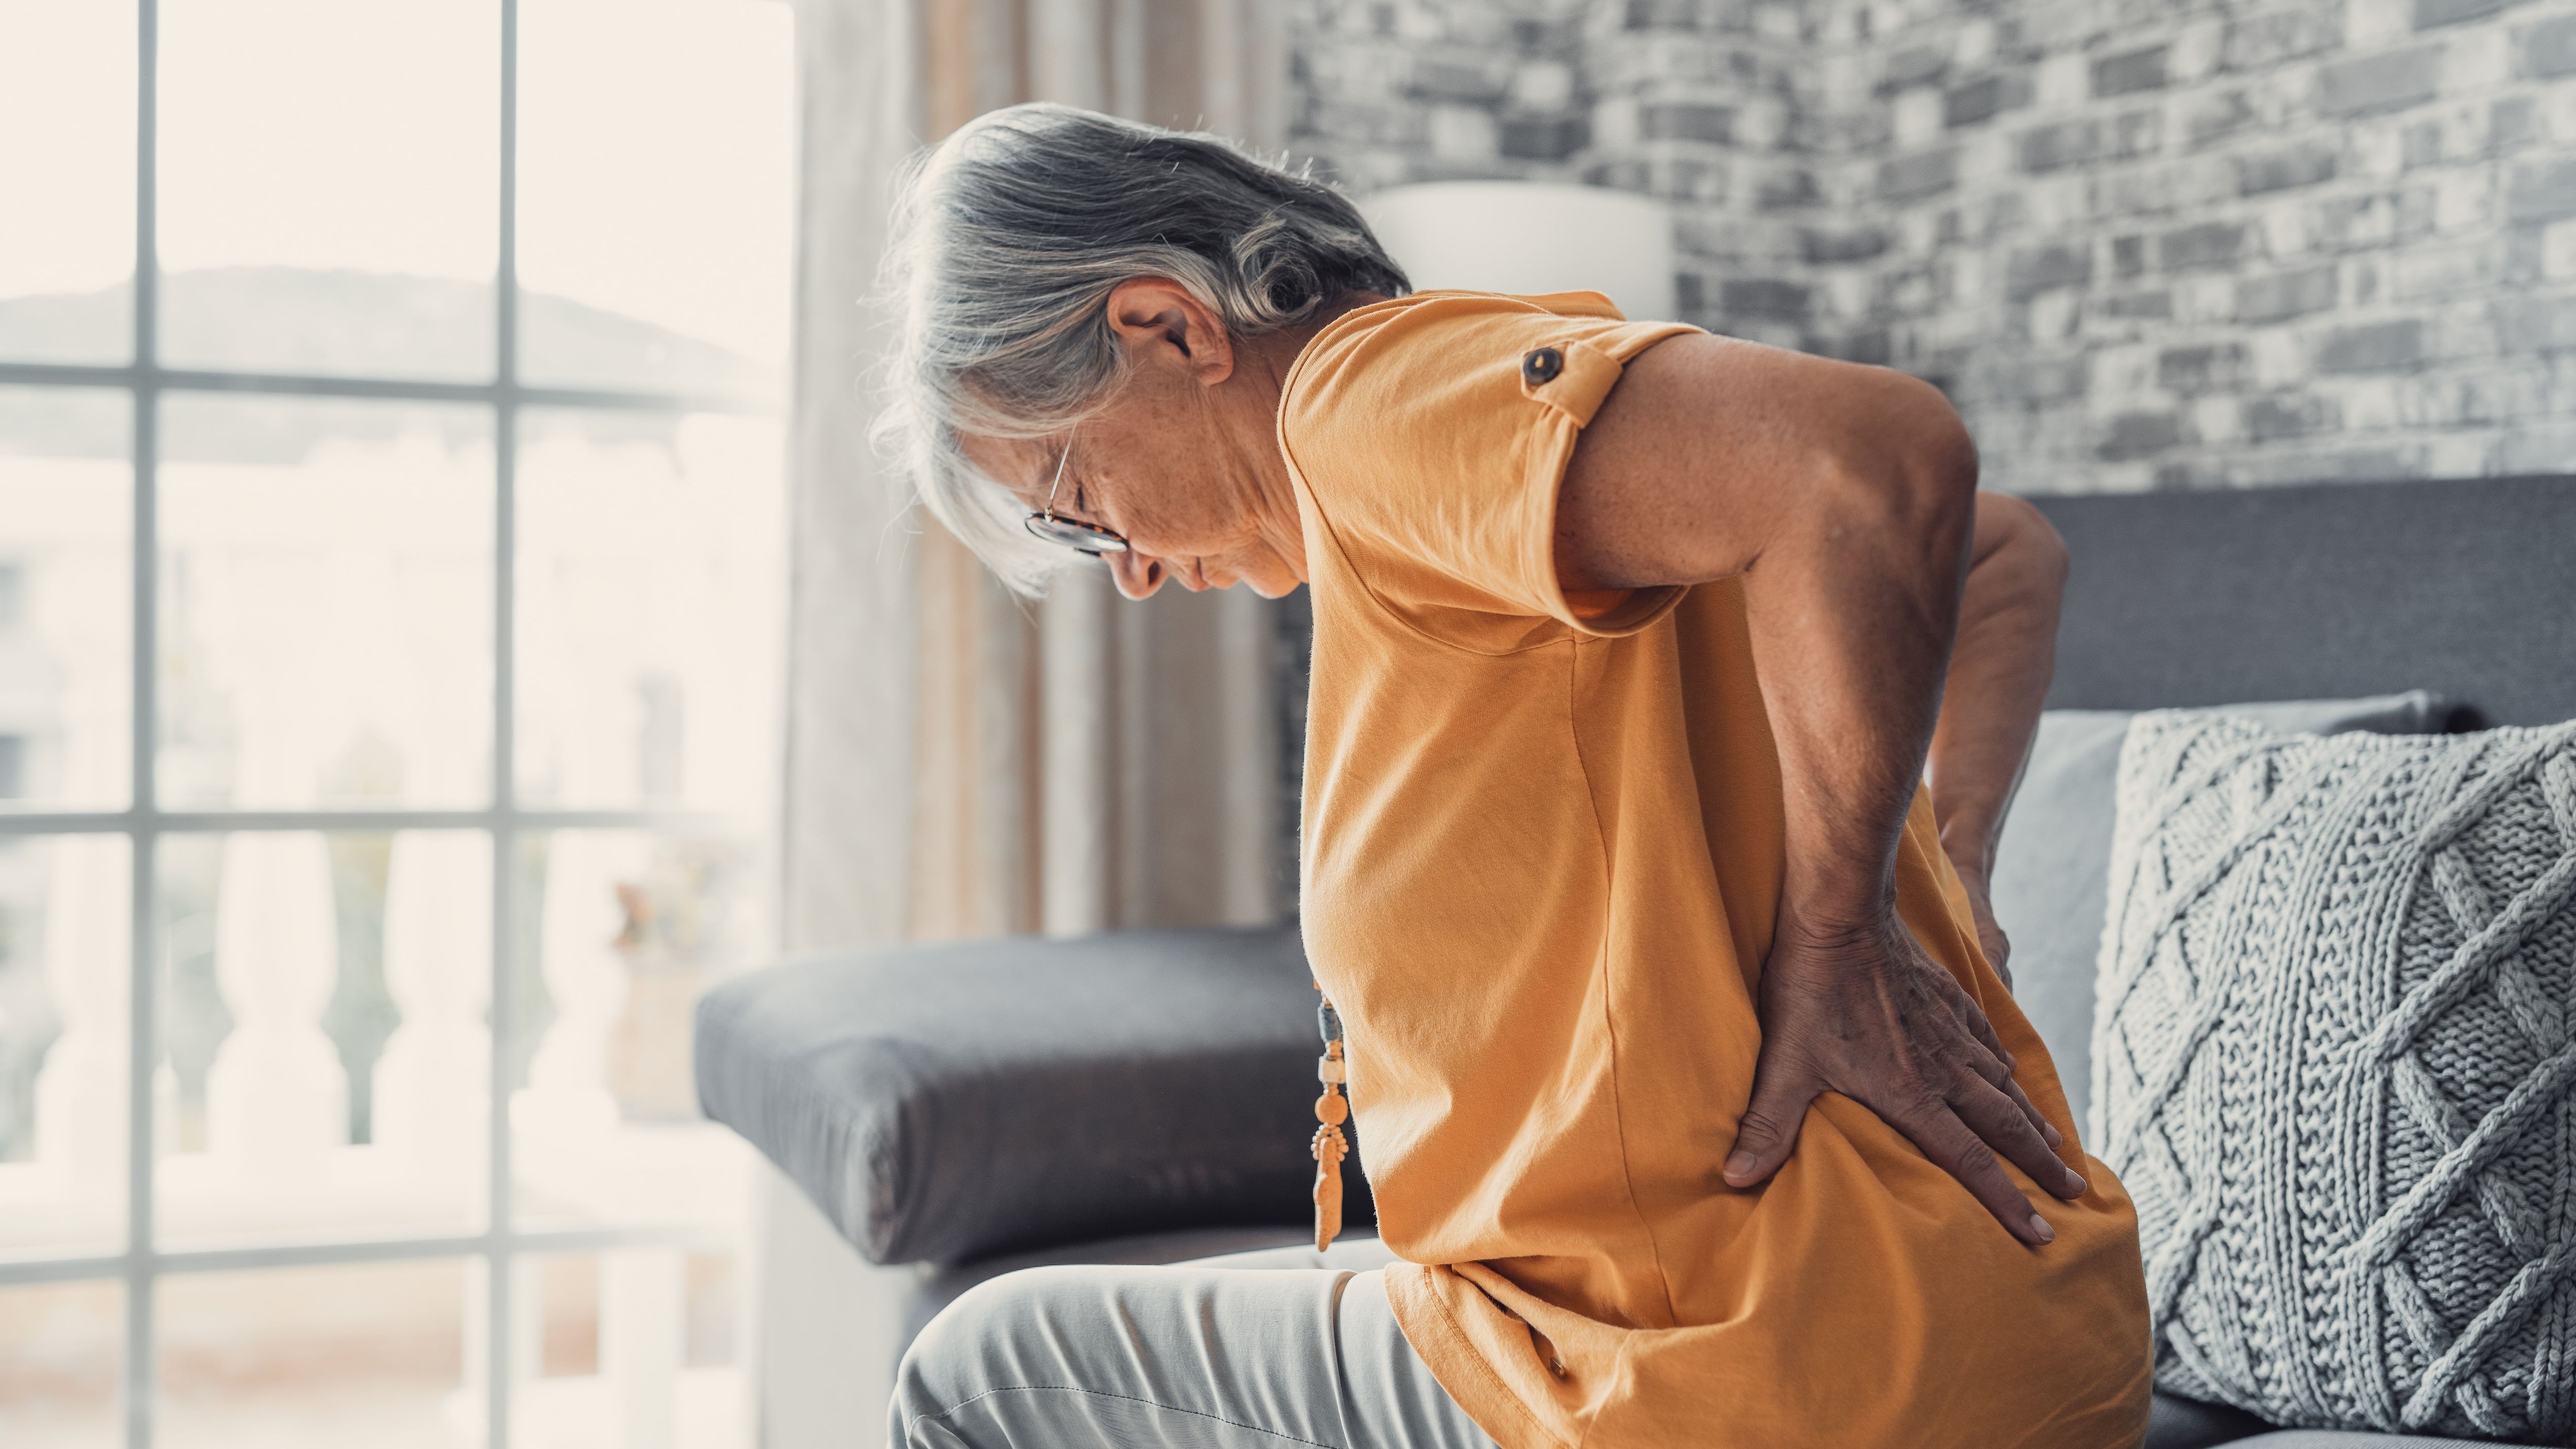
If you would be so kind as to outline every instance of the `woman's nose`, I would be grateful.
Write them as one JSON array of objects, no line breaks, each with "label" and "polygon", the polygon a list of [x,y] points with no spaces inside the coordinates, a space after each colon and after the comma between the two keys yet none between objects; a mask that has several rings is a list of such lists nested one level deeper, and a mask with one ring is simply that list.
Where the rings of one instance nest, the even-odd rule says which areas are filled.
[{"label": "woman's nose", "polygon": [[1123,596],[1131,600],[1142,600],[1150,597],[1161,585],[1171,571],[1161,561],[1132,549],[1107,556],[1116,584]]}]

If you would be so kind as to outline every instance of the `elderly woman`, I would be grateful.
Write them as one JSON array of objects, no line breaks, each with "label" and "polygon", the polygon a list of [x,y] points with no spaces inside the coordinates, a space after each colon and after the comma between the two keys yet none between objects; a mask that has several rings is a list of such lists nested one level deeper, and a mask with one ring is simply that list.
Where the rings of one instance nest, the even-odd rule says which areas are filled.
[{"label": "elderly woman", "polygon": [[2007,993],[1984,878],[2049,675],[2063,548],[2033,509],[1975,489],[1975,450],[1937,390],[1901,375],[1624,318],[1599,294],[1415,293],[1345,198],[1218,142],[1051,106],[991,113],[914,162],[898,208],[891,284],[903,314],[884,434],[902,450],[927,509],[1017,585],[1092,555],[1138,600],[1163,587],[1311,590],[1315,632],[1303,824],[1303,934],[1316,975],[1347,1024],[1347,1076],[1384,1244],[1375,1258],[1303,1255],[1305,1270],[1210,1267],[1041,1269],[992,1281],[951,1306],[907,1355],[892,1416],[897,1446],[1941,1446],[2111,1449],[2140,1439],[2151,1377],[2135,1217],[2116,1180],[2082,1151],[2047,1054]]}]

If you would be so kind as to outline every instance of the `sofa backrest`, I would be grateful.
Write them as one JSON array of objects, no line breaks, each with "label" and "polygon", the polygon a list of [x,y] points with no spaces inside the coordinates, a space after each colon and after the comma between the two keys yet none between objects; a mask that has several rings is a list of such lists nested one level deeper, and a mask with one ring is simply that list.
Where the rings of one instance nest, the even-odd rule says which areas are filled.
[{"label": "sofa backrest", "polygon": [[2485,724],[2542,724],[2576,717],[2576,476],[2203,492],[2033,498],[2069,542],[2072,568],[2049,707],[2132,709],[2267,700],[2351,698],[2423,688],[2469,705]]}]

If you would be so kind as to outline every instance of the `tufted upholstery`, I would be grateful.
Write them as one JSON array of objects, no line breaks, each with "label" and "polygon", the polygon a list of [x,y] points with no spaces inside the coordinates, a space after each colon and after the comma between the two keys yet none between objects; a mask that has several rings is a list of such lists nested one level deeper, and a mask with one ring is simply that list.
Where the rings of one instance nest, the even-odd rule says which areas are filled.
[{"label": "tufted upholstery", "polygon": [[2162,713],[2141,716],[2124,748],[2095,1051],[2096,1141],[2139,1203],[2163,1389],[2246,1407],[2280,1423],[2564,1441],[2576,1432],[2576,1056],[2568,1012],[2576,967],[2576,725],[2453,737],[2283,736],[2222,715]]}]

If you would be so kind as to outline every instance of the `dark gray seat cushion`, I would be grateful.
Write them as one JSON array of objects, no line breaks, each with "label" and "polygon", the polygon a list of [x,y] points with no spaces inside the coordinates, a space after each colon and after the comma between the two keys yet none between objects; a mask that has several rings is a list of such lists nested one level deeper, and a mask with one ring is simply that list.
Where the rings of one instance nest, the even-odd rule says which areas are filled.
[{"label": "dark gray seat cushion", "polygon": [[2237,1441],[2248,1449],[2495,1449],[2486,1442],[2350,1431],[2305,1430],[2283,1430]]},{"label": "dark gray seat cushion", "polygon": [[[1317,1000],[1294,928],[1116,933],[1078,940],[1019,938],[898,947],[792,961],[721,984],[698,1005],[695,1071],[704,1112],[742,1134],[799,1184],[836,1227],[873,1262],[952,1264],[1049,1245],[1175,1229],[1292,1223],[1310,1211]],[[1364,1183],[1354,1172],[1345,1217],[1355,1225],[1373,1221]]]},{"label": "dark gray seat cushion", "polygon": [[2154,1395],[2150,1427],[2140,1449],[2208,1449],[2225,1444],[2245,1449],[2491,1449],[2477,1442],[2452,1439],[2321,1430],[2280,1430],[2256,1416],[2239,1409],[2158,1392]]},{"label": "dark gray seat cushion", "polygon": [[2231,1406],[2211,1404],[2160,1392],[2154,1394],[2151,1423],[2141,1449],[2207,1449],[2219,1445],[2238,1445],[2245,1449],[2488,1449],[2475,1441],[2357,1432],[2311,1430],[2280,1430],[2254,1415]]},{"label": "dark gray seat cushion", "polygon": [[2238,1442],[2274,1429],[2259,1417],[2233,1407],[2206,1403],[2160,1392],[2153,1395],[2150,1425],[2141,1449],[2209,1449],[2213,1446]]}]

